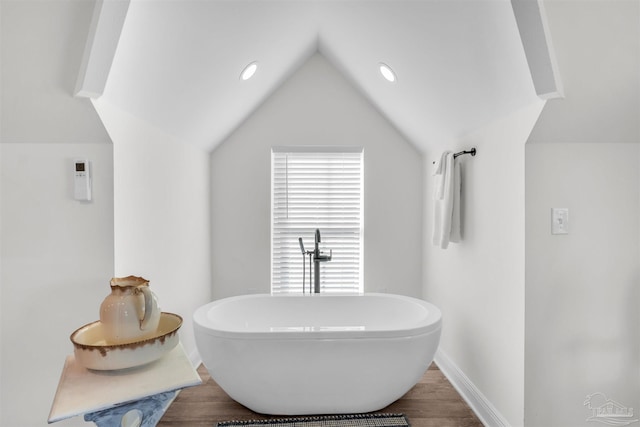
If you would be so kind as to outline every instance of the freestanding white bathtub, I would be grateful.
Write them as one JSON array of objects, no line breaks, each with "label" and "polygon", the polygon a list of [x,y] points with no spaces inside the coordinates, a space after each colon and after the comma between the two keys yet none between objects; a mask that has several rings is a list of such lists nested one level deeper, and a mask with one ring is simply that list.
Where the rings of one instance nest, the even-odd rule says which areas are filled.
[{"label": "freestanding white bathtub", "polygon": [[218,300],[198,308],[193,315],[196,344],[205,366],[214,380],[236,401],[258,413],[280,415],[329,414],[368,412],[381,409],[398,399],[417,383],[431,363],[439,343],[441,324],[441,311],[433,305],[415,298],[389,294],[339,295],[317,294],[294,296],[248,295]]}]

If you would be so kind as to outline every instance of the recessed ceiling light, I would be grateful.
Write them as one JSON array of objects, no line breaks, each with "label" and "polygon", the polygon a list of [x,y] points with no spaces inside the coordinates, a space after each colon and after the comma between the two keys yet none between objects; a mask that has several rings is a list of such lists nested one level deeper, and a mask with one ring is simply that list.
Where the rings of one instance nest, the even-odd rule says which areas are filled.
[{"label": "recessed ceiling light", "polygon": [[380,72],[385,79],[390,82],[395,82],[396,80],[396,76],[393,70],[387,65],[383,63],[379,63],[379,68]]},{"label": "recessed ceiling light", "polygon": [[257,62],[254,61],[247,65],[243,70],[240,75],[240,79],[244,81],[248,80],[249,79],[254,75],[257,69]]}]

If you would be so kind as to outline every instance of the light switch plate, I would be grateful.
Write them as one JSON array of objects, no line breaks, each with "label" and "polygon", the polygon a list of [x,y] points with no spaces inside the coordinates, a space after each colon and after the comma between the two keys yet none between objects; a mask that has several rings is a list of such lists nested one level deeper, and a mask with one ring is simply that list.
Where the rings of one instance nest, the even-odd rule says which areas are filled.
[{"label": "light switch plate", "polygon": [[552,208],[551,223],[551,233],[555,235],[564,234],[569,234],[569,212],[568,208]]}]

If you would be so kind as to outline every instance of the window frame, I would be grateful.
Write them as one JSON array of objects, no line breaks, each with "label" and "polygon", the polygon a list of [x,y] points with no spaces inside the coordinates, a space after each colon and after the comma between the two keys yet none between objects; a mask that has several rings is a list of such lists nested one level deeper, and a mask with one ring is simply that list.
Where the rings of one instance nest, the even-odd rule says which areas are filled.
[{"label": "window frame", "polygon": [[[341,293],[364,293],[364,146],[276,146],[271,148],[271,170],[270,207],[271,211],[270,274],[270,288],[272,294],[302,294],[302,272],[304,268],[305,286],[305,293],[311,289],[310,279],[309,256],[304,256],[304,264],[297,237],[292,241],[294,232],[304,239],[305,252],[313,250],[315,228],[321,229],[321,250],[326,253],[332,248],[334,257],[330,262],[322,264],[321,272],[322,292]],[[348,159],[342,161],[346,164],[358,157],[357,172],[353,170],[351,164],[342,168],[348,171],[342,174],[348,176],[351,189],[357,175],[358,195],[347,203],[353,210],[357,204],[357,227],[339,226],[330,215],[320,219],[317,226],[308,224],[301,228],[294,225],[290,229],[288,238],[283,238],[280,233],[288,227],[277,227],[276,219],[282,218],[281,213],[282,206],[277,205],[276,194],[276,179],[282,179],[282,171],[276,171],[276,158],[284,156],[305,157],[304,162],[313,157],[326,155],[334,158],[332,162],[339,162],[339,158]],[[350,254],[343,262],[349,265],[342,271],[339,266],[341,249]],[[338,284],[335,279],[340,277],[351,277],[347,286]],[[336,194],[328,192],[324,202]],[[289,264],[276,266],[280,259]],[[287,277],[291,285],[284,283],[282,277]],[[287,180],[291,178],[288,168],[285,175]],[[322,183],[318,188],[326,190],[330,185],[324,187]],[[326,270],[332,271],[332,267],[336,268],[325,277]],[[330,173],[323,179],[333,179]],[[357,234],[357,244],[353,244],[355,234]],[[287,191],[294,187],[286,184]],[[290,197],[287,192],[286,199],[288,204]],[[342,212],[345,207],[341,207],[337,210]],[[299,280],[299,285],[294,284],[295,280]],[[337,188],[347,183],[341,182]],[[287,169],[290,161],[287,157]],[[330,275],[334,279],[326,279]],[[354,217],[349,217],[350,223]],[[284,276],[280,270],[285,270]]]}]

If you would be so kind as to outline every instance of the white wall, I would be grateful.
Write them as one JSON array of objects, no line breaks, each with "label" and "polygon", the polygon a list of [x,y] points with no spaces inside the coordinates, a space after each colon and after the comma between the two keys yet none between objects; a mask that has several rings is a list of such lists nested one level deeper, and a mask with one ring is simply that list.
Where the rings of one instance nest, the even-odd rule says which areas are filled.
[{"label": "white wall", "polygon": [[[545,5],[565,91],[566,99],[548,101],[529,137],[530,123],[521,123],[510,138],[507,127],[481,130],[472,135],[502,148],[485,157],[487,150],[480,143],[478,157],[467,160],[466,228],[468,241],[437,254],[425,246],[425,296],[443,308],[445,317],[441,352],[504,418],[489,424],[540,427],[567,427],[593,424],[586,421],[590,413],[583,403],[588,394],[602,391],[625,406],[637,408],[639,404],[639,272],[638,144],[640,140],[640,4],[636,1],[617,0],[582,2],[549,0]],[[550,207],[570,207],[572,235],[550,237]],[[477,313],[478,305],[489,314]],[[492,176],[492,186],[483,181]],[[524,168],[526,155],[526,188]]]},{"label": "white wall", "polygon": [[[526,242],[527,264],[526,287],[526,420],[528,426],[587,426],[591,412],[582,405],[588,394],[600,392],[628,407],[640,408],[640,255],[638,234],[640,228],[639,169],[638,155],[640,144],[603,143],[599,144],[528,144],[526,149],[527,193],[526,213],[527,219]],[[550,231],[551,207],[569,207],[569,235],[552,235]]]},{"label": "white wall", "polygon": [[[74,98],[72,94],[93,10],[93,2],[66,1],[4,1],[0,2],[1,101],[0,128],[0,228],[0,425],[16,427],[45,426],[65,358],[73,349],[69,336],[75,329],[98,318],[99,304],[108,292],[108,282],[113,274],[113,148],[106,132],[89,101]],[[90,204],[72,200],[73,157],[88,157],[92,162],[94,199]],[[57,425],[86,425],[83,420],[75,418]]]},{"label": "white wall", "polygon": [[[527,217],[526,252],[526,344],[525,415],[526,425],[556,427],[593,425],[586,419],[592,414],[583,404],[588,394],[599,392],[627,407],[640,408],[640,319],[638,312],[640,301],[639,203],[640,87],[640,4],[636,1],[615,0],[585,2],[547,1],[546,8],[565,88],[566,99],[549,101],[533,131],[526,147],[526,213]],[[553,236],[549,233],[551,207],[569,207],[570,235]]]},{"label": "white wall", "polygon": [[212,202],[213,290],[215,298],[247,293],[270,292],[270,148],[277,145],[360,145],[365,147],[364,280],[366,292],[382,291],[417,296],[421,295],[422,175],[422,156],[414,147],[403,139],[394,128],[318,53],[305,64],[233,134],[211,153]]},{"label": "white wall", "polygon": [[173,312],[183,317],[184,323],[180,330],[181,341],[193,361],[197,361],[191,314],[198,307],[210,301],[210,235],[209,153],[189,144],[179,143],[146,123],[110,105],[103,97],[94,103],[114,143],[114,204],[115,274],[120,277],[134,274],[150,280],[151,289],[156,294],[162,311]]},{"label": "white wall", "polygon": [[[45,426],[65,359],[73,350],[69,337],[75,329],[99,318],[99,304],[108,293],[108,283],[113,274],[113,147],[109,144],[2,143],[0,147],[1,173],[0,307],[1,341],[0,384],[1,392],[0,425],[16,427]],[[73,200],[73,157],[86,157],[91,160],[93,173],[93,201],[88,203]],[[81,421],[73,420],[59,425],[72,425]]]},{"label": "white wall", "polygon": [[[523,425],[524,355],[524,226],[524,147],[526,139],[543,105],[539,102],[482,128],[463,138],[451,150],[462,150],[475,146],[479,152],[476,157],[462,156],[462,211],[463,241],[444,250],[432,245],[432,174],[425,173],[425,200],[424,297],[443,310],[443,328],[439,355],[453,364],[494,407],[498,417],[506,420],[511,426]],[[434,153],[425,157],[427,171],[433,171],[432,163],[441,153]]]}]

